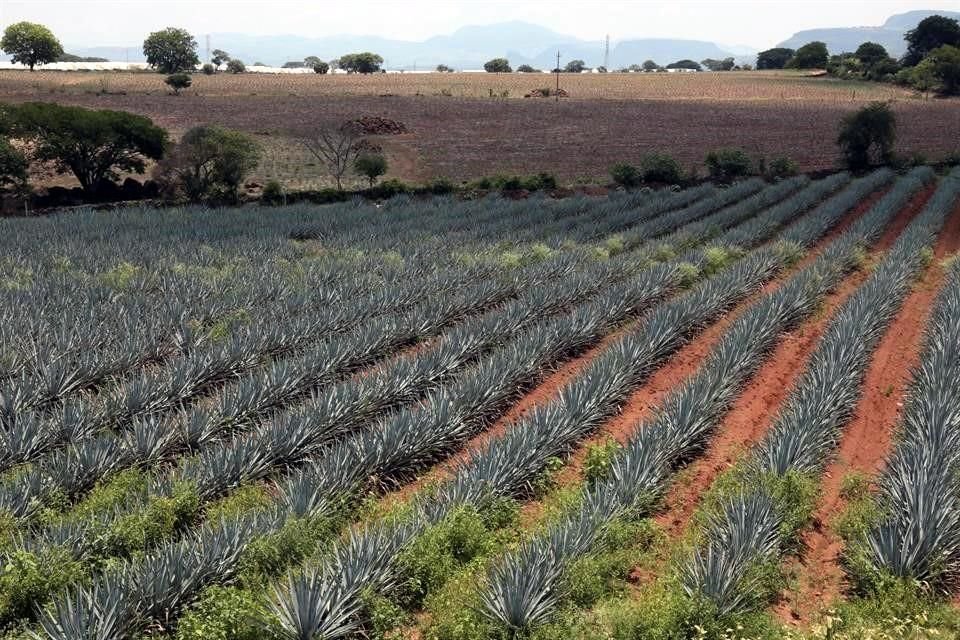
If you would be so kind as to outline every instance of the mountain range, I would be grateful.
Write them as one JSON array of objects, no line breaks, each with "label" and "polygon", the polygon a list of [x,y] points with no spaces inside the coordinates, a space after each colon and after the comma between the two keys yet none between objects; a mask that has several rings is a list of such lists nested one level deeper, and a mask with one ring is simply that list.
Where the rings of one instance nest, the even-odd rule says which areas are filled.
[{"label": "mountain range", "polygon": [[[274,66],[314,55],[326,60],[349,52],[371,51],[381,54],[388,69],[432,69],[441,63],[456,69],[480,69],[485,61],[495,57],[507,57],[514,68],[525,63],[540,69],[555,68],[557,51],[561,53],[561,66],[572,59],[581,59],[590,67],[603,65],[605,57],[605,41],[588,41],[534,24],[515,21],[479,26],[465,26],[448,35],[438,35],[423,41],[404,41],[377,36],[347,35],[316,37],[293,35],[266,36],[231,33],[210,34],[210,48],[222,49],[249,64],[259,62]],[[739,63],[755,62],[756,50],[746,46],[724,45],[708,41],[665,38],[635,38],[610,43],[608,67],[616,69],[651,59],[662,65],[681,59],[734,58]],[[824,41],[831,52],[853,51],[861,43],[868,40],[882,43],[893,56],[900,56],[905,50],[904,33],[928,15],[941,14],[960,19],[960,13],[941,11],[912,11],[892,16],[880,27],[826,28],[801,31],[779,45],[794,48],[814,40]],[[68,42],[66,48],[72,54],[121,61],[139,62],[144,60],[140,46],[118,47],[70,46]],[[198,37],[202,47],[201,57],[205,59],[204,38]]]}]

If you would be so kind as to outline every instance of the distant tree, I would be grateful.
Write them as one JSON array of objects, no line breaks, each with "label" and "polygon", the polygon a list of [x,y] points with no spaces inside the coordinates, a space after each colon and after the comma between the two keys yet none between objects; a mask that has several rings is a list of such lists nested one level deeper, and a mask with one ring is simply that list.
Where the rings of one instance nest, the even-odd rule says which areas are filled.
[{"label": "distant tree", "polygon": [[517,72],[524,73],[538,73],[541,71],[535,68],[528,64],[524,64],[517,67]]},{"label": "distant tree", "polygon": [[663,153],[650,153],[643,157],[641,161],[641,165],[644,181],[673,184],[681,183],[683,180],[683,170],[679,162],[671,156]]},{"label": "distant tree", "polygon": [[819,41],[815,41],[806,44],[799,48],[787,64],[788,67],[796,69],[825,69],[829,60],[829,54],[825,43]]},{"label": "distant tree", "polygon": [[753,66],[749,64],[745,64],[741,65],[741,70],[746,71],[751,71],[753,70]]},{"label": "distant tree", "polygon": [[870,166],[873,151],[881,162],[888,162],[892,157],[896,133],[896,117],[886,102],[874,102],[844,117],[841,122],[837,141],[846,164],[850,169],[859,170]]},{"label": "distant tree", "polygon": [[439,64],[436,68],[436,72],[443,73],[452,73],[454,70],[450,67],[444,64]]},{"label": "distant tree", "polygon": [[305,66],[303,61],[288,61],[283,63],[281,68],[286,69],[295,69],[304,68]]},{"label": "distant tree", "polygon": [[235,74],[246,73],[246,66],[241,60],[237,59],[231,59],[227,64],[226,70],[230,73]]},{"label": "distant tree", "polygon": [[200,201],[212,198],[236,202],[239,197],[239,188],[246,176],[256,168],[260,157],[260,148],[253,139],[242,133],[217,126],[199,126],[189,129],[161,166],[161,173],[165,179],[170,180],[192,201]]},{"label": "distant tree", "polygon": [[0,188],[9,187],[16,189],[24,188],[27,181],[29,164],[26,155],[19,149],[13,146],[6,137],[0,137]]},{"label": "distant tree", "polygon": [[189,74],[181,72],[169,74],[165,79],[164,82],[173,89],[175,95],[179,95],[181,90],[190,87],[192,83],[192,79]]},{"label": "distant tree", "polygon": [[370,188],[374,186],[376,179],[385,174],[388,166],[386,158],[381,153],[375,153],[363,152],[354,159],[353,168],[356,173],[368,179]]},{"label": "distant tree", "polygon": [[7,27],[0,42],[0,50],[12,55],[12,62],[28,66],[31,72],[35,66],[54,62],[65,53],[60,43],[48,28],[39,24],[27,22],[18,22]]},{"label": "distant tree", "polygon": [[257,67],[266,67],[267,65],[262,62],[258,61],[256,62],[254,62],[252,66]]},{"label": "distant tree", "polygon": [[926,94],[932,91],[939,86],[939,81],[934,69],[934,61],[928,57],[923,60],[916,66],[904,68],[898,75],[899,80],[904,73],[902,80],[912,88],[922,94]]},{"label": "distant tree", "polygon": [[921,20],[916,27],[905,34],[905,39],[908,45],[907,50],[902,59],[902,63],[906,66],[914,66],[918,64],[932,51],[944,45],[960,46],[960,24],[957,20],[938,15],[934,15]]},{"label": "distant tree", "polygon": [[304,67],[309,68],[313,68],[318,64],[322,62],[320,58],[316,56],[307,56],[303,61]]},{"label": "distant tree", "polygon": [[610,172],[611,177],[616,184],[625,188],[630,188],[638,186],[642,183],[642,173],[636,166],[626,163],[617,163],[611,167]]},{"label": "distant tree", "polygon": [[161,73],[171,74],[182,71],[192,70],[200,64],[197,52],[197,43],[193,36],[186,30],[172,27],[152,33],[146,38],[143,44],[143,52],[149,65]]},{"label": "distant tree", "polygon": [[712,71],[731,71],[735,65],[734,58],[729,57],[722,60],[713,59],[709,58],[701,61],[702,65]]},{"label": "distant tree", "polygon": [[695,61],[687,59],[683,59],[669,64],[665,67],[668,69],[687,69],[699,71],[702,70],[701,65]]},{"label": "distant tree", "polygon": [[367,74],[379,72],[384,61],[380,55],[369,52],[362,52],[360,53],[347,54],[339,57],[339,67],[350,73],[356,73]]},{"label": "distant tree", "polygon": [[90,63],[95,63],[110,62],[107,58],[92,56],[80,56],[68,53],[63,53],[57,58],[56,62]]},{"label": "distant tree", "polygon": [[564,68],[564,72],[569,73],[581,73],[587,69],[586,65],[584,61],[579,59],[575,59],[567,63]]},{"label": "distant tree", "polygon": [[794,56],[795,50],[788,48],[773,48],[758,53],[756,67],[758,70],[779,69],[783,69]]},{"label": "distant tree", "polygon": [[871,42],[863,42],[857,49],[854,54],[857,59],[865,66],[870,66],[884,60],[888,59],[889,55],[885,47],[877,43]]},{"label": "distant tree", "polygon": [[596,68],[596,72],[599,73],[608,73],[608,69],[605,66],[601,65]]},{"label": "distant tree", "polygon": [[124,112],[105,110],[93,110],[72,106],[64,106],[51,103],[25,103],[13,109],[11,115],[12,128],[15,136],[30,143],[36,160],[52,162],[60,173],[72,172],[88,195],[95,195],[104,181],[115,180],[120,172],[144,173],[146,159],[158,159],[163,156],[167,141],[167,133],[145,117]]},{"label": "distant tree", "polygon": [[704,160],[711,179],[720,182],[728,182],[736,178],[751,174],[752,164],[750,157],[742,149],[730,148],[722,148],[709,152]]},{"label": "distant tree", "polygon": [[325,62],[321,61],[316,64],[313,67],[314,72],[318,74],[327,74],[330,69],[330,65]]},{"label": "distant tree", "polygon": [[315,126],[305,135],[300,138],[301,144],[319,161],[326,167],[336,182],[338,191],[343,191],[342,182],[343,178],[351,168],[357,156],[369,149],[357,127],[348,122],[338,126],[319,125]]},{"label": "distant tree", "polygon": [[211,62],[203,64],[201,69],[203,74],[208,75],[212,75],[216,73],[216,68]]},{"label": "distant tree", "polygon": [[643,71],[648,72],[656,71],[660,66],[654,61],[648,59],[642,63],[642,67]]},{"label": "distant tree", "polygon": [[932,73],[939,82],[941,92],[945,95],[953,95],[960,94],[960,47],[945,45],[930,52],[925,60],[930,62]]},{"label": "distant tree", "polygon": [[484,65],[484,71],[491,73],[508,73],[513,72],[508,60],[504,58],[496,58],[486,62]]},{"label": "distant tree", "polygon": [[211,63],[218,67],[222,66],[222,65],[227,63],[231,60],[231,56],[227,52],[220,49],[214,49],[212,52]]}]

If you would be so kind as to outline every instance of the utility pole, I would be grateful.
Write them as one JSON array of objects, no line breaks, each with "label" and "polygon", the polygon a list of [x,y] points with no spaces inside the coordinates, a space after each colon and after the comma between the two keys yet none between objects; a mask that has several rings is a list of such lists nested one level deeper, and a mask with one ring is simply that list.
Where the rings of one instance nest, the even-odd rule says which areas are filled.
[{"label": "utility pole", "polygon": [[608,33],[606,36],[605,43],[604,60],[603,65],[605,70],[609,71],[609,59],[610,41],[610,37]]},{"label": "utility pole", "polygon": [[206,34],[205,38],[206,46],[206,62],[209,63],[211,62],[210,35],[211,34]]},{"label": "utility pole", "polygon": [[556,82],[555,101],[559,102],[560,77],[560,52],[558,49],[557,56],[557,62],[555,70],[556,76]]}]

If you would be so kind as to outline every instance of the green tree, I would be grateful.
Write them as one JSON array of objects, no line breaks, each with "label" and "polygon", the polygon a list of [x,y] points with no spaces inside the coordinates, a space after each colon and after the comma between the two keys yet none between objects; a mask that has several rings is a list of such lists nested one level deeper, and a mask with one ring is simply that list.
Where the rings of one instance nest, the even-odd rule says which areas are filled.
[{"label": "green tree", "polygon": [[888,162],[892,157],[896,134],[896,117],[887,103],[874,102],[844,117],[841,122],[837,142],[840,147],[846,165],[853,170],[860,170],[870,166],[872,151],[876,153],[880,161]]},{"label": "green tree", "polygon": [[190,200],[199,201],[211,198],[222,198],[235,203],[239,197],[239,188],[246,176],[256,168],[260,157],[260,148],[253,139],[242,133],[217,126],[199,126],[188,130],[163,165],[162,172],[174,181]]},{"label": "green tree", "polygon": [[699,71],[702,70],[701,65],[695,61],[688,59],[684,59],[671,63],[666,66],[667,69],[687,69]]},{"label": "green tree", "polygon": [[657,70],[660,66],[654,61],[648,59],[641,64],[643,71],[648,72],[652,72]]},{"label": "green tree", "polygon": [[523,64],[517,68],[517,72],[522,73],[538,73],[541,71],[527,64]]},{"label": "green tree", "polygon": [[709,58],[701,61],[702,65],[712,71],[729,71],[733,69],[735,65],[734,58],[730,57],[721,60],[713,59]]},{"label": "green tree", "polygon": [[829,58],[829,54],[825,43],[819,41],[815,41],[806,44],[799,48],[787,64],[790,68],[801,69],[822,69],[826,68]]},{"label": "green tree", "polygon": [[934,90],[939,85],[938,78],[934,70],[934,62],[930,58],[926,58],[917,65],[913,67],[909,67],[902,70],[898,77],[902,74],[906,74],[906,82],[915,90],[922,94],[926,94]]},{"label": "green tree", "polygon": [[369,52],[363,52],[359,53],[347,54],[339,58],[339,67],[349,73],[356,73],[367,74],[379,72],[384,61],[380,55]]},{"label": "green tree", "polygon": [[787,64],[794,56],[796,52],[790,48],[781,48],[773,48],[760,52],[757,57],[756,67],[758,70],[781,69],[785,68]]},{"label": "green tree", "polygon": [[26,156],[22,151],[15,147],[4,137],[0,137],[0,188],[9,186],[18,189],[24,187],[27,181],[29,164]]},{"label": "green tree", "polygon": [[316,64],[313,67],[314,72],[318,74],[327,74],[330,69],[330,65],[323,61],[321,61]]},{"label": "green tree", "polygon": [[625,188],[630,188],[638,186],[642,183],[642,173],[636,166],[626,163],[617,163],[611,167],[610,172],[611,177],[616,184]]},{"label": "green tree", "polygon": [[231,60],[231,56],[225,51],[218,49],[213,49],[212,54],[211,63],[218,67],[218,68]]},{"label": "green tree", "polygon": [[436,72],[443,73],[450,73],[454,71],[452,68],[444,64],[439,64],[436,68]]},{"label": "green tree", "polygon": [[246,66],[241,60],[237,59],[231,59],[227,64],[226,70],[230,73],[235,74],[246,73]]},{"label": "green tree", "polygon": [[902,59],[902,63],[906,66],[914,66],[918,64],[932,51],[944,45],[960,46],[960,24],[957,20],[938,15],[934,15],[921,20],[916,27],[905,34],[905,39],[908,45],[907,50]]},{"label": "green tree", "polygon": [[752,168],[752,162],[746,152],[741,149],[731,148],[722,148],[711,151],[706,155],[705,162],[711,179],[720,182],[728,182],[736,178],[750,175]]},{"label": "green tree", "polygon": [[189,32],[183,29],[170,27],[150,34],[143,43],[143,52],[149,65],[161,73],[170,74],[182,71],[189,71],[199,65],[200,61],[197,55],[197,42]]},{"label": "green tree", "polygon": [[508,73],[513,72],[509,62],[506,58],[495,58],[488,61],[484,64],[484,71],[491,73]]},{"label": "green tree", "polygon": [[192,79],[189,74],[181,72],[177,72],[169,75],[165,78],[164,82],[173,89],[175,95],[179,95],[181,90],[189,87],[192,83]]},{"label": "green tree", "polygon": [[32,72],[35,66],[54,62],[65,53],[60,43],[50,30],[43,25],[27,22],[18,22],[7,27],[0,42],[0,50],[12,55],[12,62],[27,65]]},{"label": "green tree", "polygon": [[945,45],[930,52],[926,59],[930,63],[932,72],[940,84],[941,92],[946,95],[955,95],[960,93],[960,47]]},{"label": "green tree", "polygon": [[354,171],[358,174],[367,178],[369,182],[369,186],[372,188],[378,178],[386,173],[388,166],[387,160],[382,154],[376,153],[361,153],[354,161]]},{"label": "green tree", "polygon": [[323,61],[319,57],[315,56],[307,56],[303,61],[305,67],[313,69],[317,65]]},{"label": "green tree", "polygon": [[107,110],[95,110],[49,103],[26,103],[15,108],[12,114],[14,135],[31,142],[36,160],[53,162],[60,173],[72,172],[88,195],[95,195],[103,182],[117,179],[119,172],[144,173],[146,159],[159,159],[163,156],[167,141],[167,133],[145,117],[124,112]]},{"label": "green tree", "polygon": [[567,63],[564,68],[564,72],[569,73],[581,73],[587,69],[586,65],[584,61],[579,59],[575,59]]},{"label": "green tree", "polygon": [[897,72],[898,68],[897,62],[889,55],[887,51],[882,45],[871,42],[865,42],[859,46],[853,56],[859,61],[862,66],[862,73],[865,78],[871,80],[881,80]]}]

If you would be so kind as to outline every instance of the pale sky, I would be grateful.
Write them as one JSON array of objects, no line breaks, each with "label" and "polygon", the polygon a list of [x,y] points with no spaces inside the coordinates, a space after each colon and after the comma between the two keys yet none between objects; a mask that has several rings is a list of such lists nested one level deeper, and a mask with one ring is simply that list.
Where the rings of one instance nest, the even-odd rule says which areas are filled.
[{"label": "pale sky", "polygon": [[688,38],[766,49],[800,30],[821,27],[878,26],[890,15],[914,9],[936,9],[960,11],[960,0],[718,0],[622,1],[516,0],[316,0],[312,2],[277,0],[0,0],[0,27],[24,19],[48,25],[64,43],[82,46],[122,46],[139,44],[148,33],[167,26],[185,27],[196,35],[229,32],[262,35],[295,35],[314,36],[345,34],[378,35],[401,40],[422,40],[434,35],[449,34],[461,26],[519,20],[536,23],[585,40],[600,40],[608,33],[614,41],[634,37]]}]

